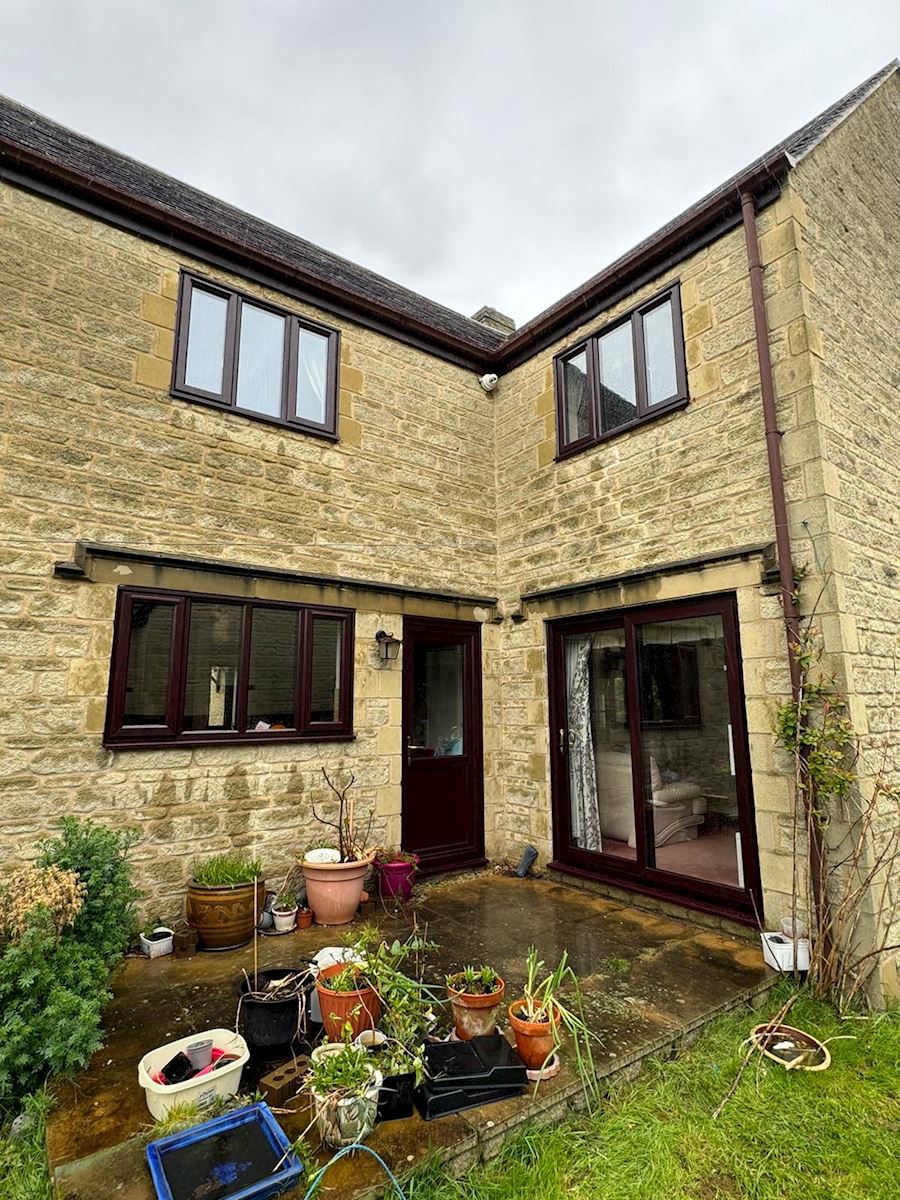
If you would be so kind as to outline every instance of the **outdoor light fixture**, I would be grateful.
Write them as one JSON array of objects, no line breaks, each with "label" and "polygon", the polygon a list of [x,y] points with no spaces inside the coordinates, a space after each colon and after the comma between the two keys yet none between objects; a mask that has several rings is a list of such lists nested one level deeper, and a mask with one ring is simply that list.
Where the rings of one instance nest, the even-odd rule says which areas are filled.
[{"label": "outdoor light fixture", "polygon": [[382,629],[376,632],[375,637],[381,661],[395,661],[398,657],[401,640],[396,638],[391,634]]}]

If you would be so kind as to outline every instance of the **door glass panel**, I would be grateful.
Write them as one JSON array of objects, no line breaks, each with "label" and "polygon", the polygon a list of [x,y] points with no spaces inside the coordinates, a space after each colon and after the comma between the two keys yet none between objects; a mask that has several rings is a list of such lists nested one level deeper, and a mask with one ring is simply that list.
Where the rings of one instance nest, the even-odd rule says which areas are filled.
[{"label": "door glass panel", "polygon": [[644,315],[643,320],[644,345],[647,381],[647,401],[650,406],[676,396],[677,386],[672,300],[668,300]]},{"label": "door glass panel", "polygon": [[321,424],[325,422],[326,414],[326,386],[328,355],[328,338],[312,331],[301,328],[299,332],[299,349],[297,371],[296,417]]},{"label": "door glass panel", "polygon": [[188,340],[185,370],[185,385],[216,394],[222,393],[227,309],[227,299],[193,286],[191,293]]},{"label": "door glass panel", "polygon": [[601,432],[608,432],[636,419],[637,407],[632,332],[631,322],[627,322],[599,339]]},{"label": "door glass panel", "polygon": [[734,887],[744,887],[723,622],[718,614],[644,624],[636,627],[644,798],[648,835],[648,862],[663,870]]},{"label": "door glass panel", "polygon": [[279,418],[282,413],[282,372],[284,345],[284,318],[244,302],[241,309],[236,406]]},{"label": "door glass panel", "polygon": [[424,758],[458,756],[464,754],[463,715],[464,664],[463,646],[459,644],[445,646],[420,644],[415,647],[413,669],[413,695],[411,736],[408,748],[410,758]]},{"label": "door glass panel", "polygon": [[311,722],[333,722],[340,719],[341,654],[344,625],[343,620],[332,618],[314,618],[313,623],[313,640],[311,662]]},{"label": "door glass panel", "polygon": [[124,726],[165,725],[167,717],[167,700],[175,608],[172,604],[136,600],[132,603],[125,701],[122,722]]},{"label": "door glass panel", "polygon": [[636,860],[636,847],[632,771],[626,694],[624,630],[616,629],[567,636],[564,640],[566,686],[567,750],[572,845],[578,848]]},{"label": "door glass panel", "polygon": [[253,608],[248,682],[247,725],[248,730],[263,731],[273,729],[296,728],[294,713],[297,669],[298,615],[296,611],[265,608]]},{"label": "door glass panel", "polygon": [[588,387],[587,364],[587,352],[583,351],[564,362],[563,368],[564,380],[565,429],[566,444],[573,443],[591,434],[590,413],[590,399]]},{"label": "door glass panel", "polygon": [[191,605],[189,641],[186,676],[184,730],[234,730],[236,726],[237,685],[242,619],[242,611],[239,606],[196,602]]}]

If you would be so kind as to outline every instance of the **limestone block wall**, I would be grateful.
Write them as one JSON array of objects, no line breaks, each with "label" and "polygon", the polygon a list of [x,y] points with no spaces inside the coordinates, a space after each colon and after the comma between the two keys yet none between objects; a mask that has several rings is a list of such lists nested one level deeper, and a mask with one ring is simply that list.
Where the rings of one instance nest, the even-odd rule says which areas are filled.
[{"label": "limestone block wall", "polygon": [[[270,872],[280,873],[316,835],[310,802],[327,798],[319,768],[351,767],[358,777],[357,797],[376,808],[374,834],[397,842],[400,835],[400,663],[381,668],[374,653],[374,631],[383,627],[401,634],[404,607],[395,596],[335,594],[325,602],[356,607],[355,742],[110,752],[102,748],[116,584],[142,581],[128,569],[101,582],[79,583],[53,578],[53,562],[71,559],[76,539],[486,595],[493,594],[496,564],[493,400],[479,388],[475,374],[454,366],[10,186],[0,187],[0,607],[0,860],[13,866],[64,812],[143,829],[136,856],[151,915],[174,916],[194,856],[243,845],[261,854]],[[169,396],[177,275],[180,266],[191,267],[341,328],[340,441],[336,444],[174,399]],[[485,629],[485,706],[489,716],[498,710],[490,626]],[[198,576],[168,585],[227,594],[234,582]],[[425,615],[474,617],[438,604]],[[301,589],[291,599],[316,599]]]},{"label": "limestone block wall", "polygon": [[[497,421],[499,578],[503,605],[515,610],[520,594],[577,581],[602,578],[773,539],[774,533],[744,232],[739,227],[627,297],[502,379]],[[552,356],[672,284],[680,280],[690,405],[662,417],[557,463]],[[789,910],[792,883],[790,762],[774,748],[772,731],[778,704],[790,695],[784,627],[777,592],[760,586],[758,564],[752,577],[708,570],[669,577],[662,586],[626,588],[610,600],[608,592],[554,607],[553,616],[704,594],[715,577],[717,590],[734,590],[738,599],[747,715],[762,878],[767,910],[774,918]],[[815,335],[804,307],[805,265],[798,244],[802,206],[788,196],[761,212],[758,220],[777,399],[793,534],[801,561],[813,556],[806,523],[819,523],[827,472],[822,462],[813,395]],[[525,622],[504,627],[502,658],[504,677],[500,811],[517,846],[525,829],[545,855],[551,848],[547,688],[544,620],[549,613],[527,604]]]},{"label": "limestone block wall", "polygon": [[[887,785],[900,785],[900,707],[898,701],[900,650],[900,370],[898,363],[900,232],[900,82],[894,74],[796,169],[791,181],[809,216],[802,229],[802,249],[809,279],[808,308],[819,342],[816,379],[817,416],[828,488],[827,521],[820,553],[823,571],[829,574],[839,620],[825,630],[828,650],[838,654],[856,728],[862,736],[863,793],[870,794],[879,776]],[[887,941],[900,942],[900,884],[895,877],[887,894],[893,901],[893,923]],[[883,985],[897,992],[900,988],[896,967],[884,970]],[[896,805],[884,803],[884,822],[896,827]]]}]

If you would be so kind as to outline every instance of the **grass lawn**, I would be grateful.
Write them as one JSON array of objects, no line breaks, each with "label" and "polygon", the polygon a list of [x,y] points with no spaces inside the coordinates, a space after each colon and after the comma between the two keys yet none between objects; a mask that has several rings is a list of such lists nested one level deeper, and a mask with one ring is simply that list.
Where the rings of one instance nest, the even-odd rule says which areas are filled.
[{"label": "grass lawn", "polygon": [[28,1129],[15,1139],[8,1138],[8,1129],[0,1130],[0,1200],[50,1200],[51,1194],[44,1140],[45,1118],[49,1103],[46,1093],[40,1091],[26,1101],[25,1111],[29,1119]]},{"label": "grass lawn", "polygon": [[719,1119],[710,1117],[730,1086],[743,1056],[742,1042],[752,1025],[773,1015],[789,993],[779,990],[757,1018],[741,1012],[719,1019],[676,1061],[649,1063],[635,1082],[618,1086],[598,1116],[577,1118],[558,1126],[528,1128],[509,1142],[496,1160],[455,1181],[433,1166],[412,1177],[405,1187],[410,1200],[555,1200],[560,1197],[599,1200],[895,1200],[900,1196],[900,1010],[862,1020],[840,1019],[830,1007],[803,996],[793,1007],[787,1021],[824,1039],[853,1035],[829,1045],[834,1061],[828,1072],[788,1072],[774,1063],[758,1066],[755,1055]]}]

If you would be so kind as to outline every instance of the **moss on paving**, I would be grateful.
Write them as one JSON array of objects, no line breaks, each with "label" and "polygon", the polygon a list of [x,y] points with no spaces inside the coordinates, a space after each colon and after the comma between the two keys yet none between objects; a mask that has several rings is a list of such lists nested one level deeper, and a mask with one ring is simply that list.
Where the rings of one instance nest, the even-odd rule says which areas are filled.
[{"label": "moss on paving", "polygon": [[498,1159],[454,1181],[433,1164],[406,1181],[410,1200],[704,1200],[895,1200],[900,1193],[900,1010],[869,1018],[840,1017],[828,1006],[804,995],[794,1006],[789,1021],[825,1039],[852,1036],[830,1044],[834,1064],[827,1072],[790,1072],[755,1056],[721,1115],[715,1122],[710,1117],[728,1090],[740,1065],[749,1028],[776,1012],[787,994],[777,991],[757,1018],[743,1011],[720,1018],[675,1061],[646,1063],[638,1081],[617,1086],[599,1115],[574,1119],[556,1127],[530,1126],[509,1140]]}]

